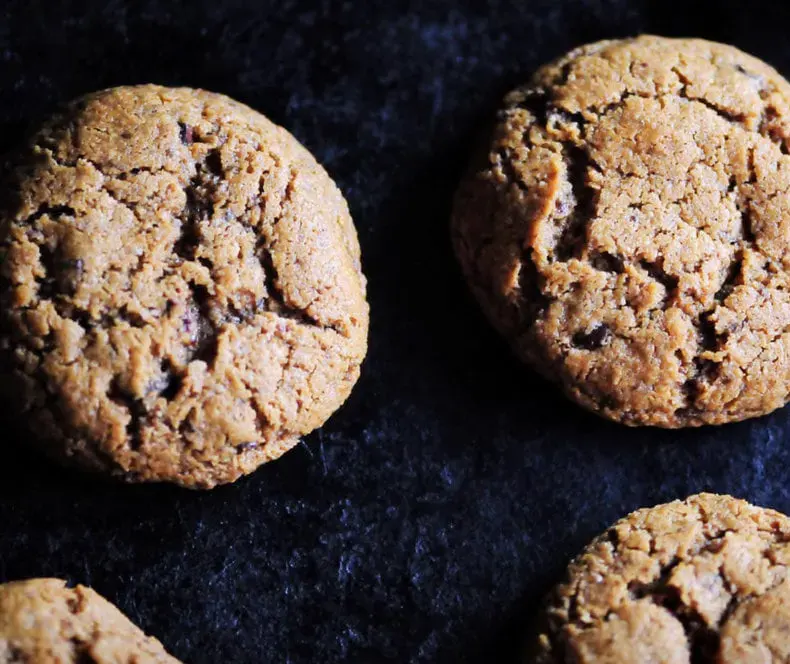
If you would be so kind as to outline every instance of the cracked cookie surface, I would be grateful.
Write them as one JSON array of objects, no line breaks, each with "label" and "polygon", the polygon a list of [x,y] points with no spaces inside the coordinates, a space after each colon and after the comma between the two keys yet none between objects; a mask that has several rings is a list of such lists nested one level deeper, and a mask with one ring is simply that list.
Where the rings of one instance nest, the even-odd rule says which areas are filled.
[{"label": "cracked cookie surface", "polygon": [[114,606],[91,589],[79,585],[74,588],[68,588],[65,581],[54,579],[35,579],[0,585],[0,664],[134,664],[179,664],[177,660],[166,653],[162,645],[155,639],[147,636]]},{"label": "cracked cookie surface", "polygon": [[594,541],[570,564],[565,581],[550,594],[526,660],[535,664],[581,664],[662,662],[668,664],[743,664],[788,661],[790,657],[790,520],[785,515],[727,496],[701,494],[688,499],[637,511],[619,521]]},{"label": "cracked cookie surface", "polygon": [[529,85],[508,95],[493,132],[458,191],[453,217],[453,241],[468,282],[487,315],[526,363],[562,386],[572,400],[601,415],[626,424],[677,427],[725,423],[765,414],[786,404],[790,386],[790,86],[774,69],[730,46],[701,41],[644,37],[586,45],[538,71]]},{"label": "cracked cookie surface", "polygon": [[73,102],[38,132],[16,162],[0,235],[6,384],[44,449],[55,457],[134,481],[170,481],[200,489],[234,480],[290,449],[301,436],[320,426],[344,402],[357,379],[367,344],[368,312],[357,237],[345,200],[325,171],[290,134],[251,109],[221,95],[198,90],[139,86],[108,89]]}]

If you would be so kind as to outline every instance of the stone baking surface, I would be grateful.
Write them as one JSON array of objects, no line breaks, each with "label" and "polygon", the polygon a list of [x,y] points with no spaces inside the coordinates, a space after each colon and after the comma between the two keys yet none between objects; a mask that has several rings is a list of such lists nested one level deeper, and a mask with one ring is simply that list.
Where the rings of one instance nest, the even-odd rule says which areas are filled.
[{"label": "stone baking surface", "polygon": [[505,93],[527,80],[540,65],[582,43],[645,32],[729,42],[790,75],[789,6],[767,0],[678,2],[626,1],[407,1],[153,2],[75,2],[67,4],[11,0],[0,7],[0,84],[7,97],[0,113],[0,148],[15,147],[30,122],[39,123],[62,102],[98,88],[131,83],[198,86],[234,97],[289,129],[323,164],[346,196],[359,234],[371,308],[370,350],[359,381],[346,405],[302,445],[234,485],[201,494],[170,487],[107,484],[53,467],[25,449],[26,435],[6,428],[0,474],[0,580],[52,576],[92,586],[182,662],[516,662],[525,624],[575,553],[629,511],[705,490],[731,494],[788,513],[788,409],[746,423],[688,431],[631,430],[589,416],[516,361],[476,308],[451,252],[449,222],[452,197],[472,150],[473,138],[493,115]]}]

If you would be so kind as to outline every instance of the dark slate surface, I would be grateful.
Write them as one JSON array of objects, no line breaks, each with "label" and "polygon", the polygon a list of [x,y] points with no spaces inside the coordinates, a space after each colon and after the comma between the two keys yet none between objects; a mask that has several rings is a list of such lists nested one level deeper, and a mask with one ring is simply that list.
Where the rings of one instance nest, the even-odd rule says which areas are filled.
[{"label": "dark slate surface", "polygon": [[543,62],[582,42],[643,32],[701,36],[734,43],[790,73],[790,5],[772,0],[512,1],[295,0],[159,2],[7,0],[0,5],[0,148],[11,147],[27,124],[47,114],[59,101],[108,85],[145,82],[199,86],[233,95],[290,128],[325,164],[347,195],[361,235],[373,318],[369,358],[352,400],[329,423],[281,461],[232,486],[201,495],[167,487],[112,486],[51,467],[24,451],[25,434],[5,432],[0,463],[0,581],[49,574],[93,585],[186,662],[515,662],[524,624],[572,554],[606,525],[632,509],[705,489],[731,493],[790,512],[788,410],[750,423],[690,432],[629,430],[599,421],[565,402],[554,389],[516,365],[468,297],[448,247],[449,202],[474,134],[504,92]]}]

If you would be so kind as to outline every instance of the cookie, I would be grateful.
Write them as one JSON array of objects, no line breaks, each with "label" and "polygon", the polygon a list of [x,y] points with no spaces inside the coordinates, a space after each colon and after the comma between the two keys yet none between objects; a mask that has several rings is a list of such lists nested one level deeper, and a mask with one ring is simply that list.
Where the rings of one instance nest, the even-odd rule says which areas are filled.
[{"label": "cookie", "polygon": [[0,225],[4,374],[21,412],[46,451],[58,458],[133,481],[168,481],[199,489],[229,482],[288,451],[301,437],[320,426],[345,401],[359,375],[367,344],[368,314],[358,241],[346,202],[326,172],[293,136],[255,111],[224,96],[199,90],[143,86],[104,90],[71,103],[36,134],[14,163],[8,203]]},{"label": "cookie", "polygon": [[790,661],[790,519],[784,515],[728,496],[701,494],[688,499],[633,512],[592,542],[570,566],[565,580],[550,596],[526,661],[536,664],[594,663],[642,664],[655,661],[670,664],[742,664]]},{"label": "cookie", "polygon": [[156,639],[148,637],[114,606],[91,589],[81,586],[68,588],[65,581],[54,579],[36,579],[0,585],[0,664],[26,662],[37,664],[80,664],[88,662],[99,664],[177,664],[178,660],[170,656]]},{"label": "cookie", "polygon": [[528,85],[508,95],[492,132],[458,191],[453,217],[453,240],[467,280],[485,312],[523,361],[563,388],[570,398],[593,412],[624,424],[678,427],[718,424],[759,416],[786,404],[790,385],[790,86],[774,69],[732,47],[699,40],[682,40],[646,37],[588,45],[539,70]]}]

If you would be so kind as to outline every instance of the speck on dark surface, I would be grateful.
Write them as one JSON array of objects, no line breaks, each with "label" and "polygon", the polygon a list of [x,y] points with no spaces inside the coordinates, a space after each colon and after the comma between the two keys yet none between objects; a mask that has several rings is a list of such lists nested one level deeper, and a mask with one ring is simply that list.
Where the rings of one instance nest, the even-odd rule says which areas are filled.
[{"label": "speck on dark surface", "polygon": [[612,521],[635,508],[706,490],[728,492],[785,511],[790,511],[788,410],[745,424],[683,432],[626,429],[596,419],[568,403],[551,387],[517,365],[468,297],[448,245],[450,199],[476,134],[504,92],[544,62],[583,42],[646,32],[733,42],[790,74],[789,5],[769,0],[665,0],[488,0],[301,0],[142,2],[9,0],[0,5],[0,148],[11,148],[26,127],[71,97],[106,86],[145,82],[202,87],[235,96],[288,127],[323,162],[347,195],[362,240],[372,313],[369,361],[353,397],[323,430],[310,436],[284,459],[229,487],[202,494],[160,486],[129,487],[103,483],[52,467],[25,450],[26,432],[6,430],[0,470],[0,580],[52,575],[94,586],[186,662],[516,662],[525,624],[570,557]]}]

